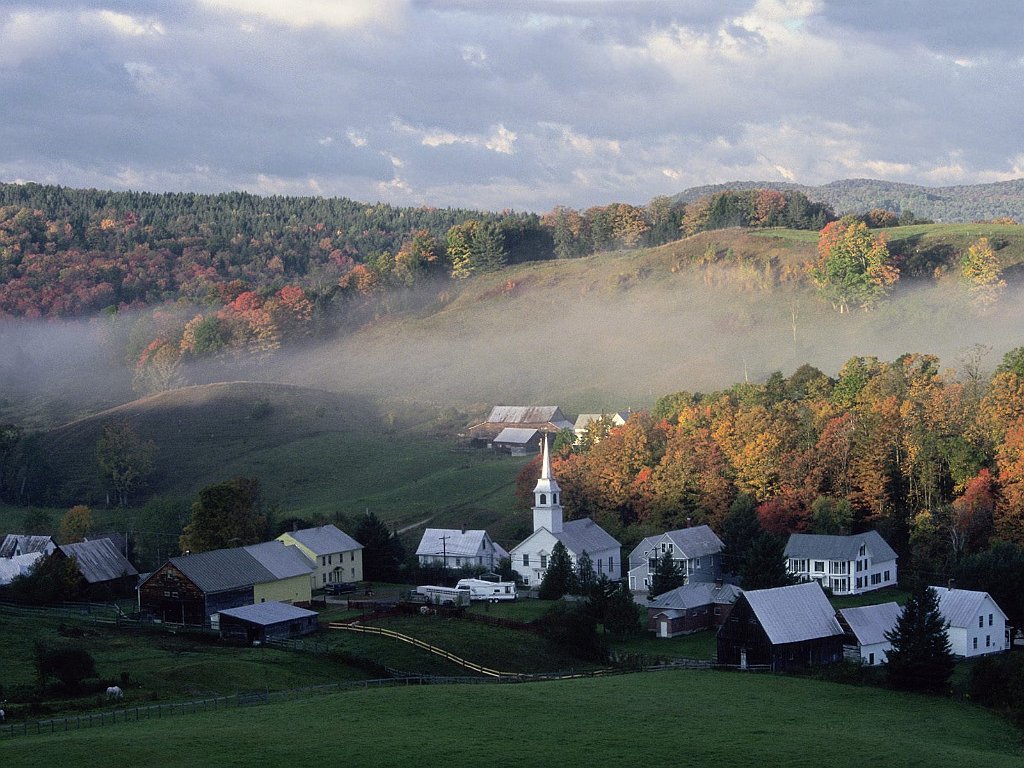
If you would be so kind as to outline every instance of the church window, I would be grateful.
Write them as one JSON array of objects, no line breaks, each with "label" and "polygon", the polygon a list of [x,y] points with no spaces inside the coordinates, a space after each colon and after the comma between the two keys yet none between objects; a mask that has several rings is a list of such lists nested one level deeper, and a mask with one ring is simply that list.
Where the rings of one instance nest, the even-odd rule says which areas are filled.
[{"label": "church window", "polygon": [[552,495],[552,503],[555,505],[559,504],[558,503],[558,497],[557,493],[556,493]]},{"label": "church window", "polygon": [[540,500],[539,505],[544,506],[542,505],[546,505],[546,494],[541,493],[543,494],[540,494]]}]

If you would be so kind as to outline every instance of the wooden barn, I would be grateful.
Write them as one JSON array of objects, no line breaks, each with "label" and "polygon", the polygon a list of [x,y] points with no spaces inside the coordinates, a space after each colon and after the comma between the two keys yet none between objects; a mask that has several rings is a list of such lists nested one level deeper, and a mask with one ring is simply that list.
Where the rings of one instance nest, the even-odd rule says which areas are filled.
[{"label": "wooden barn", "polygon": [[817,581],[790,586],[744,592],[737,600],[728,618],[718,631],[718,663],[742,668],[762,667],[777,671],[810,666],[836,663],[842,660],[844,632],[836,618],[834,610]]},{"label": "wooden barn", "polygon": [[90,599],[103,600],[119,596],[132,596],[139,578],[138,572],[109,538],[98,539],[62,545],[53,552],[52,557],[73,559],[78,570],[87,584],[86,593]]},{"label": "wooden barn", "polygon": [[207,624],[219,611],[267,601],[309,602],[311,598],[310,576],[315,566],[297,549],[276,541],[242,548],[224,549],[172,558],[141,583],[139,589],[139,609],[162,621],[195,625]]},{"label": "wooden barn", "polygon": [[563,429],[573,429],[573,423],[568,421],[557,406],[511,406],[499,405],[493,407],[486,421],[472,425],[467,430],[469,438],[476,444],[492,447],[495,439],[504,430],[508,428],[537,430],[542,433],[556,433]]},{"label": "wooden barn", "polygon": [[219,631],[222,638],[242,640],[250,644],[255,642],[264,643],[271,640],[284,640],[314,633],[318,628],[318,614],[313,611],[285,603],[272,601],[219,611]]}]

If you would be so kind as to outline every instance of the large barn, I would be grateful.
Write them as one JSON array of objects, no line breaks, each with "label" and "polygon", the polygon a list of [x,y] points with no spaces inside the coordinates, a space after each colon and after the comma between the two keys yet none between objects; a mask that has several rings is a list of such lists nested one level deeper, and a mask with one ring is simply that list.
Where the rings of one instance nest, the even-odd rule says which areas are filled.
[{"label": "large barn", "polygon": [[557,406],[509,406],[499,405],[493,407],[486,420],[468,427],[468,436],[476,443],[491,446],[500,433],[508,428],[537,430],[542,433],[556,433],[563,429],[573,429],[573,423],[568,421]]},{"label": "large barn", "polygon": [[761,666],[777,671],[842,661],[844,632],[836,618],[835,612],[817,581],[797,585],[744,592],[737,600],[728,618],[718,632],[718,660],[720,664],[740,667]]},{"label": "large barn", "polygon": [[116,596],[132,596],[139,577],[138,572],[109,538],[100,538],[70,544],[60,545],[51,556],[72,559],[87,585],[87,593],[91,599],[106,599]]}]

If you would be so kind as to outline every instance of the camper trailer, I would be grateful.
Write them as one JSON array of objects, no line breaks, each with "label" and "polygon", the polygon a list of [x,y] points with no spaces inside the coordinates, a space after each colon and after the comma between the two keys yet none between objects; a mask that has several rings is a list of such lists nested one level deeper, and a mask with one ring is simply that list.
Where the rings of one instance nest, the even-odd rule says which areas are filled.
[{"label": "camper trailer", "polygon": [[454,588],[430,585],[418,586],[414,593],[424,599],[423,602],[438,605],[468,606],[470,601],[470,596],[467,591]]},{"label": "camper trailer", "polygon": [[469,592],[470,600],[475,601],[508,601],[517,599],[517,591],[515,582],[493,582],[480,579],[469,578],[460,580],[456,585],[456,589]]}]

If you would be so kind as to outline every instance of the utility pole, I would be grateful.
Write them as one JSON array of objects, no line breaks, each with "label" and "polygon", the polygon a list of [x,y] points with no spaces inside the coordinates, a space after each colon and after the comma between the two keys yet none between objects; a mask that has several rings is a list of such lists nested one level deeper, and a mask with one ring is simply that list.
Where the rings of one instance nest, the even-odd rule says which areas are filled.
[{"label": "utility pole", "polygon": [[443,561],[443,568],[447,571],[448,563],[447,565],[446,548],[446,543],[449,536],[445,535],[441,535],[440,539],[442,543]]}]

